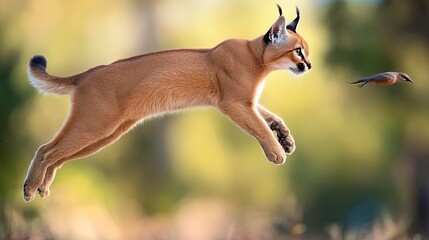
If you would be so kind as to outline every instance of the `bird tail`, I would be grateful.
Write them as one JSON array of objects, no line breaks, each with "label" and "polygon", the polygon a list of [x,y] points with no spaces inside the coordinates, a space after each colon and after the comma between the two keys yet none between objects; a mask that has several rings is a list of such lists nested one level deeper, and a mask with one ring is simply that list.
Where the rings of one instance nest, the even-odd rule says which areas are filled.
[{"label": "bird tail", "polygon": [[357,86],[360,88],[361,88],[368,83],[367,81],[357,80],[359,81],[349,82],[347,83],[350,84],[356,84],[363,83]]},{"label": "bird tail", "polygon": [[28,76],[30,84],[34,87],[39,91],[43,93],[66,94],[70,94],[74,89],[76,78],[74,77],[66,77],[64,78],[51,75],[46,72],[47,62],[44,56],[40,55],[35,55],[30,61],[28,67]]}]

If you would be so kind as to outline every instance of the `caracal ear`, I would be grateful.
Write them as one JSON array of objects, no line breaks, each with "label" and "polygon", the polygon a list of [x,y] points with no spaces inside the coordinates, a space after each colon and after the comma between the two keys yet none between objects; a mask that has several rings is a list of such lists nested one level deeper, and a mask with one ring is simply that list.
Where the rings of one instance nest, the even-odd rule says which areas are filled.
[{"label": "caracal ear", "polygon": [[286,42],[288,34],[286,28],[285,18],[284,16],[280,16],[276,21],[271,28],[269,35],[269,38],[272,43],[275,47],[279,47],[283,46]]}]

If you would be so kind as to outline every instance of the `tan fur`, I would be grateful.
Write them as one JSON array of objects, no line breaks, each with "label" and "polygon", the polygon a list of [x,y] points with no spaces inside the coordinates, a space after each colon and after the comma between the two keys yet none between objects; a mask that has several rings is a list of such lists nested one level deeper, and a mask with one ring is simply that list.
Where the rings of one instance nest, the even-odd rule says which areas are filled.
[{"label": "tan fur", "polygon": [[268,160],[276,164],[283,164],[287,155],[295,151],[294,141],[282,119],[258,104],[258,98],[265,79],[271,71],[282,69],[290,70],[303,61],[293,49],[300,47],[304,52],[304,60],[310,62],[308,57],[309,49],[303,38],[291,31],[285,30],[288,39],[282,46],[264,43],[263,35],[253,40],[229,39],[211,49],[191,50],[172,50],[152,53],[118,61],[106,66],[100,66],[72,77],[62,78],[49,75],[42,68],[31,66],[29,72],[31,83],[42,92],[51,92],[59,94],[70,94],[72,103],[70,114],[63,127],[52,140],[38,149],[31,163],[24,186],[24,198],[27,202],[33,199],[37,189],[42,197],[49,196],[49,187],[53,180],[56,170],[69,160],[85,157],[98,151],[116,140],[139,122],[152,116],[196,106],[214,106],[227,116],[245,131],[258,140]]}]

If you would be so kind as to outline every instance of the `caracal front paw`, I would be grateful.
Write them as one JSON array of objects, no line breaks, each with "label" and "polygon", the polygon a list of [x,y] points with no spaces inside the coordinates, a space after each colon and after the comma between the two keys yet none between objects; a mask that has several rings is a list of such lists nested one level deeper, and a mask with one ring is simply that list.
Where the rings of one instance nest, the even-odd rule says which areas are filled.
[{"label": "caracal front paw", "polygon": [[282,122],[284,121],[278,120],[280,121],[273,121],[270,126],[270,129],[276,132],[277,137],[278,141],[288,155],[292,154],[295,150],[295,143],[294,139],[286,125]]},{"label": "caracal front paw", "polygon": [[286,154],[282,147],[277,143],[273,144],[272,144],[268,147],[263,147],[266,158],[271,162],[275,164],[284,164],[286,159]]}]

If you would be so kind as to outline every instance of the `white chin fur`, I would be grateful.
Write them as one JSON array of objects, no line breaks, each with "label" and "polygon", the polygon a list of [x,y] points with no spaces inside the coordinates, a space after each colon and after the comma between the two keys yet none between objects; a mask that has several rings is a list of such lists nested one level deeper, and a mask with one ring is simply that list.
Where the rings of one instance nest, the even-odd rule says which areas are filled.
[{"label": "white chin fur", "polygon": [[307,72],[307,69],[303,70],[305,71],[300,71],[299,69],[295,67],[296,68],[289,68],[288,70],[294,74],[298,76],[302,75]]},{"label": "white chin fur", "polygon": [[290,70],[297,67],[296,66],[294,63],[290,62],[285,62],[287,63],[280,63],[273,66],[274,68],[274,70]]},{"label": "white chin fur", "polygon": [[298,69],[296,64],[291,62],[286,62],[288,63],[281,63],[273,66],[274,70],[287,70],[291,72],[292,73],[297,76],[301,76],[302,75],[308,71],[308,70],[307,66],[304,71],[301,71]]}]

